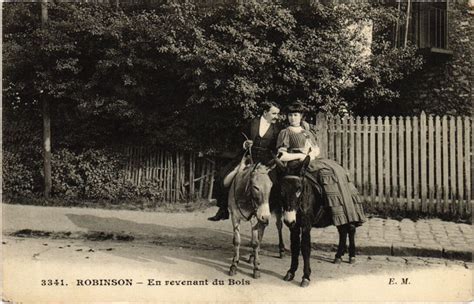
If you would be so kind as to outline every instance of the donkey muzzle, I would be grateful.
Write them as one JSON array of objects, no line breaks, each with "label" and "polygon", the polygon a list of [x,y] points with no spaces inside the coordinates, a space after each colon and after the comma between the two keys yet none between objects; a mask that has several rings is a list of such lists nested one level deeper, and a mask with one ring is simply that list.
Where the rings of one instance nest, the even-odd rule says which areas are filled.
[{"label": "donkey muzzle", "polygon": [[269,224],[269,219],[265,218],[258,218],[258,221],[262,224],[266,226]]},{"label": "donkey muzzle", "polygon": [[296,211],[292,210],[293,211],[285,211],[283,215],[283,220],[286,226],[287,226],[290,228],[291,228],[295,225],[296,221]]},{"label": "donkey muzzle", "polygon": [[270,217],[271,217],[270,209],[268,204],[264,204],[258,208],[256,214],[257,220],[263,224],[268,225]]}]

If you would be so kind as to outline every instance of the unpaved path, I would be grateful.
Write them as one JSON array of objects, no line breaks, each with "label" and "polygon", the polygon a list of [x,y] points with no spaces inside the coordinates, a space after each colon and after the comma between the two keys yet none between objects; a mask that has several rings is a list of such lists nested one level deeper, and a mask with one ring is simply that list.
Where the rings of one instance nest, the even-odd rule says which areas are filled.
[{"label": "unpaved path", "polygon": [[[282,277],[289,266],[290,258],[278,259],[272,246],[263,251],[261,264],[262,276],[257,280],[251,278],[252,267],[242,260],[238,274],[233,278],[227,275],[232,255],[231,247],[220,239],[209,240],[210,246],[204,246],[202,242],[193,242],[183,234],[183,239],[175,238],[153,243],[141,241],[122,242],[112,241],[92,241],[76,239],[26,238],[3,237],[4,278],[3,300],[22,301],[61,301],[146,301],[159,302],[170,301],[183,302],[210,301],[214,302],[257,301],[283,302],[294,301],[356,301],[397,300],[401,299],[430,301],[439,300],[468,300],[472,298],[472,263],[431,258],[372,256],[359,256],[357,263],[353,265],[346,263],[335,265],[331,263],[333,253],[312,251],[312,280],[309,288],[300,288],[298,284],[302,275],[300,268],[293,283],[283,282]],[[131,280],[133,286],[80,286],[101,279]],[[243,248],[244,257],[248,257],[248,248]],[[391,277],[397,283],[389,285]],[[214,280],[225,285],[213,285]],[[407,284],[402,284],[404,278],[408,278]],[[230,243],[231,237],[226,235],[226,240]],[[59,286],[54,285],[56,278],[58,282]],[[184,285],[193,283],[202,285]],[[50,287],[48,280],[53,280]]]}]

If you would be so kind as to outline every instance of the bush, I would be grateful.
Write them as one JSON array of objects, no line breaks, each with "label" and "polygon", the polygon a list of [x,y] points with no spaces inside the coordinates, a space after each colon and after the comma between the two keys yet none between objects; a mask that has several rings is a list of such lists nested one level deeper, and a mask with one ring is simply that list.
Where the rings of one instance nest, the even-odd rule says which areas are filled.
[{"label": "bush", "polygon": [[147,180],[143,182],[138,186],[133,184],[130,180],[124,180],[121,190],[119,194],[118,198],[127,200],[135,198],[141,198],[150,201],[158,201],[163,199],[163,191],[158,184],[157,180]]},{"label": "bush", "polygon": [[78,157],[73,153],[64,149],[52,155],[52,191],[53,195],[72,197],[79,197],[81,191],[84,187],[84,180],[78,171]]},{"label": "bush", "polygon": [[77,171],[83,180],[82,197],[94,199],[100,198],[107,199],[114,199],[118,197],[121,190],[124,179],[123,165],[124,161],[123,156],[117,153],[111,151],[101,150],[95,150],[89,149],[77,156]]},{"label": "bush", "polygon": [[[156,180],[147,180],[136,186],[130,181],[125,179],[124,163],[125,159],[122,154],[108,150],[89,149],[79,153],[64,149],[57,152],[52,154],[52,193],[54,197],[68,199],[116,200],[123,199],[140,199],[155,201],[162,199],[163,192]],[[42,188],[42,166],[41,161],[32,161],[21,153],[4,151],[3,163],[3,190],[7,195],[18,196],[27,196],[38,194]]]},{"label": "bush", "polygon": [[3,179],[2,188],[3,192],[14,196],[17,195],[21,195],[28,196],[32,194],[35,188],[35,180],[32,168],[28,166],[23,162],[22,162],[19,154],[7,151],[3,151],[2,168]]},{"label": "bush", "polygon": [[124,159],[121,154],[108,150],[98,150],[90,149],[86,150],[81,153],[75,153],[66,149],[62,149],[53,155],[52,166],[53,194],[57,196],[90,199],[103,199],[114,200],[122,198],[132,198],[141,197],[140,186],[133,185],[130,181],[126,181],[123,169]]}]

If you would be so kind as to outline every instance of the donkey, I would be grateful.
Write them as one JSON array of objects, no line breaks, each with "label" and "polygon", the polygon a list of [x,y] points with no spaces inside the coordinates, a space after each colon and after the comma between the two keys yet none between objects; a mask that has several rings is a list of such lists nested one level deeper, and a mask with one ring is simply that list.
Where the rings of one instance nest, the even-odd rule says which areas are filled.
[{"label": "donkey", "polygon": [[[309,286],[311,270],[310,264],[311,242],[310,232],[312,227],[326,227],[334,224],[333,219],[333,210],[325,203],[327,200],[327,194],[323,186],[309,174],[305,173],[309,162],[309,157],[303,163],[299,172],[295,172],[285,175],[281,180],[281,190],[283,198],[284,222],[290,229],[291,253],[291,265],[284,278],[285,281],[290,281],[294,279],[295,273],[298,267],[298,261],[300,250],[303,257],[304,266],[303,269],[303,277],[300,286],[305,287]],[[355,223],[350,221],[337,226],[339,234],[339,241],[338,248],[334,262],[339,264],[346,248],[346,238],[349,233],[349,247],[350,263],[355,262]],[[352,218],[346,214],[342,216],[346,218]],[[347,212],[344,208],[340,208],[343,212]]]},{"label": "donkey", "polygon": [[252,236],[251,243],[253,250],[250,260],[253,260],[253,278],[260,278],[259,261],[259,251],[265,228],[268,224],[271,215],[269,201],[272,182],[268,174],[268,172],[273,169],[258,163],[245,166],[238,171],[231,185],[229,193],[229,208],[232,221],[234,237],[233,236],[234,254],[231,266],[228,274],[232,276],[237,273],[237,268],[240,257],[239,253],[241,241],[240,234],[240,224],[242,220],[251,222],[252,228]]}]

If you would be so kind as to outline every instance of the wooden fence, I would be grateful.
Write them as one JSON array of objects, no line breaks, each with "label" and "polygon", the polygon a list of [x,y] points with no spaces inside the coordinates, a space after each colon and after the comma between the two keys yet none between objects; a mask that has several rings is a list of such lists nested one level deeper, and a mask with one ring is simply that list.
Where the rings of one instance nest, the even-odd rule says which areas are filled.
[{"label": "wooden fence", "polygon": [[[418,117],[349,117],[343,118],[327,116],[321,114],[317,117],[316,128],[323,156],[333,159],[348,169],[354,182],[368,205],[379,210],[404,210],[437,214],[453,214],[463,216],[472,214],[472,182],[471,175],[474,170],[472,162],[474,136],[472,119],[468,117],[436,116],[428,116],[423,113]],[[151,149],[143,147],[128,148],[127,178],[138,184],[148,180],[154,180],[163,191],[163,200],[170,201],[191,200],[201,198],[211,198],[216,166],[212,159],[200,157],[193,153],[171,152]]]},{"label": "wooden fence", "polygon": [[428,116],[423,113],[418,117],[351,117],[343,118],[318,115],[316,127],[323,155],[335,160],[349,170],[353,180],[367,203],[379,210],[392,209],[431,213],[445,213],[461,215],[472,214],[472,182],[471,184],[473,145],[473,123],[471,117]]},{"label": "wooden fence", "polygon": [[194,153],[173,152],[142,147],[130,147],[125,150],[128,160],[126,167],[126,178],[132,181],[137,185],[147,181],[153,181],[158,184],[158,188],[163,191],[162,200],[173,202],[187,200],[193,200],[199,198],[211,198],[214,180],[215,164],[213,160],[203,157],[199,157]]}]

